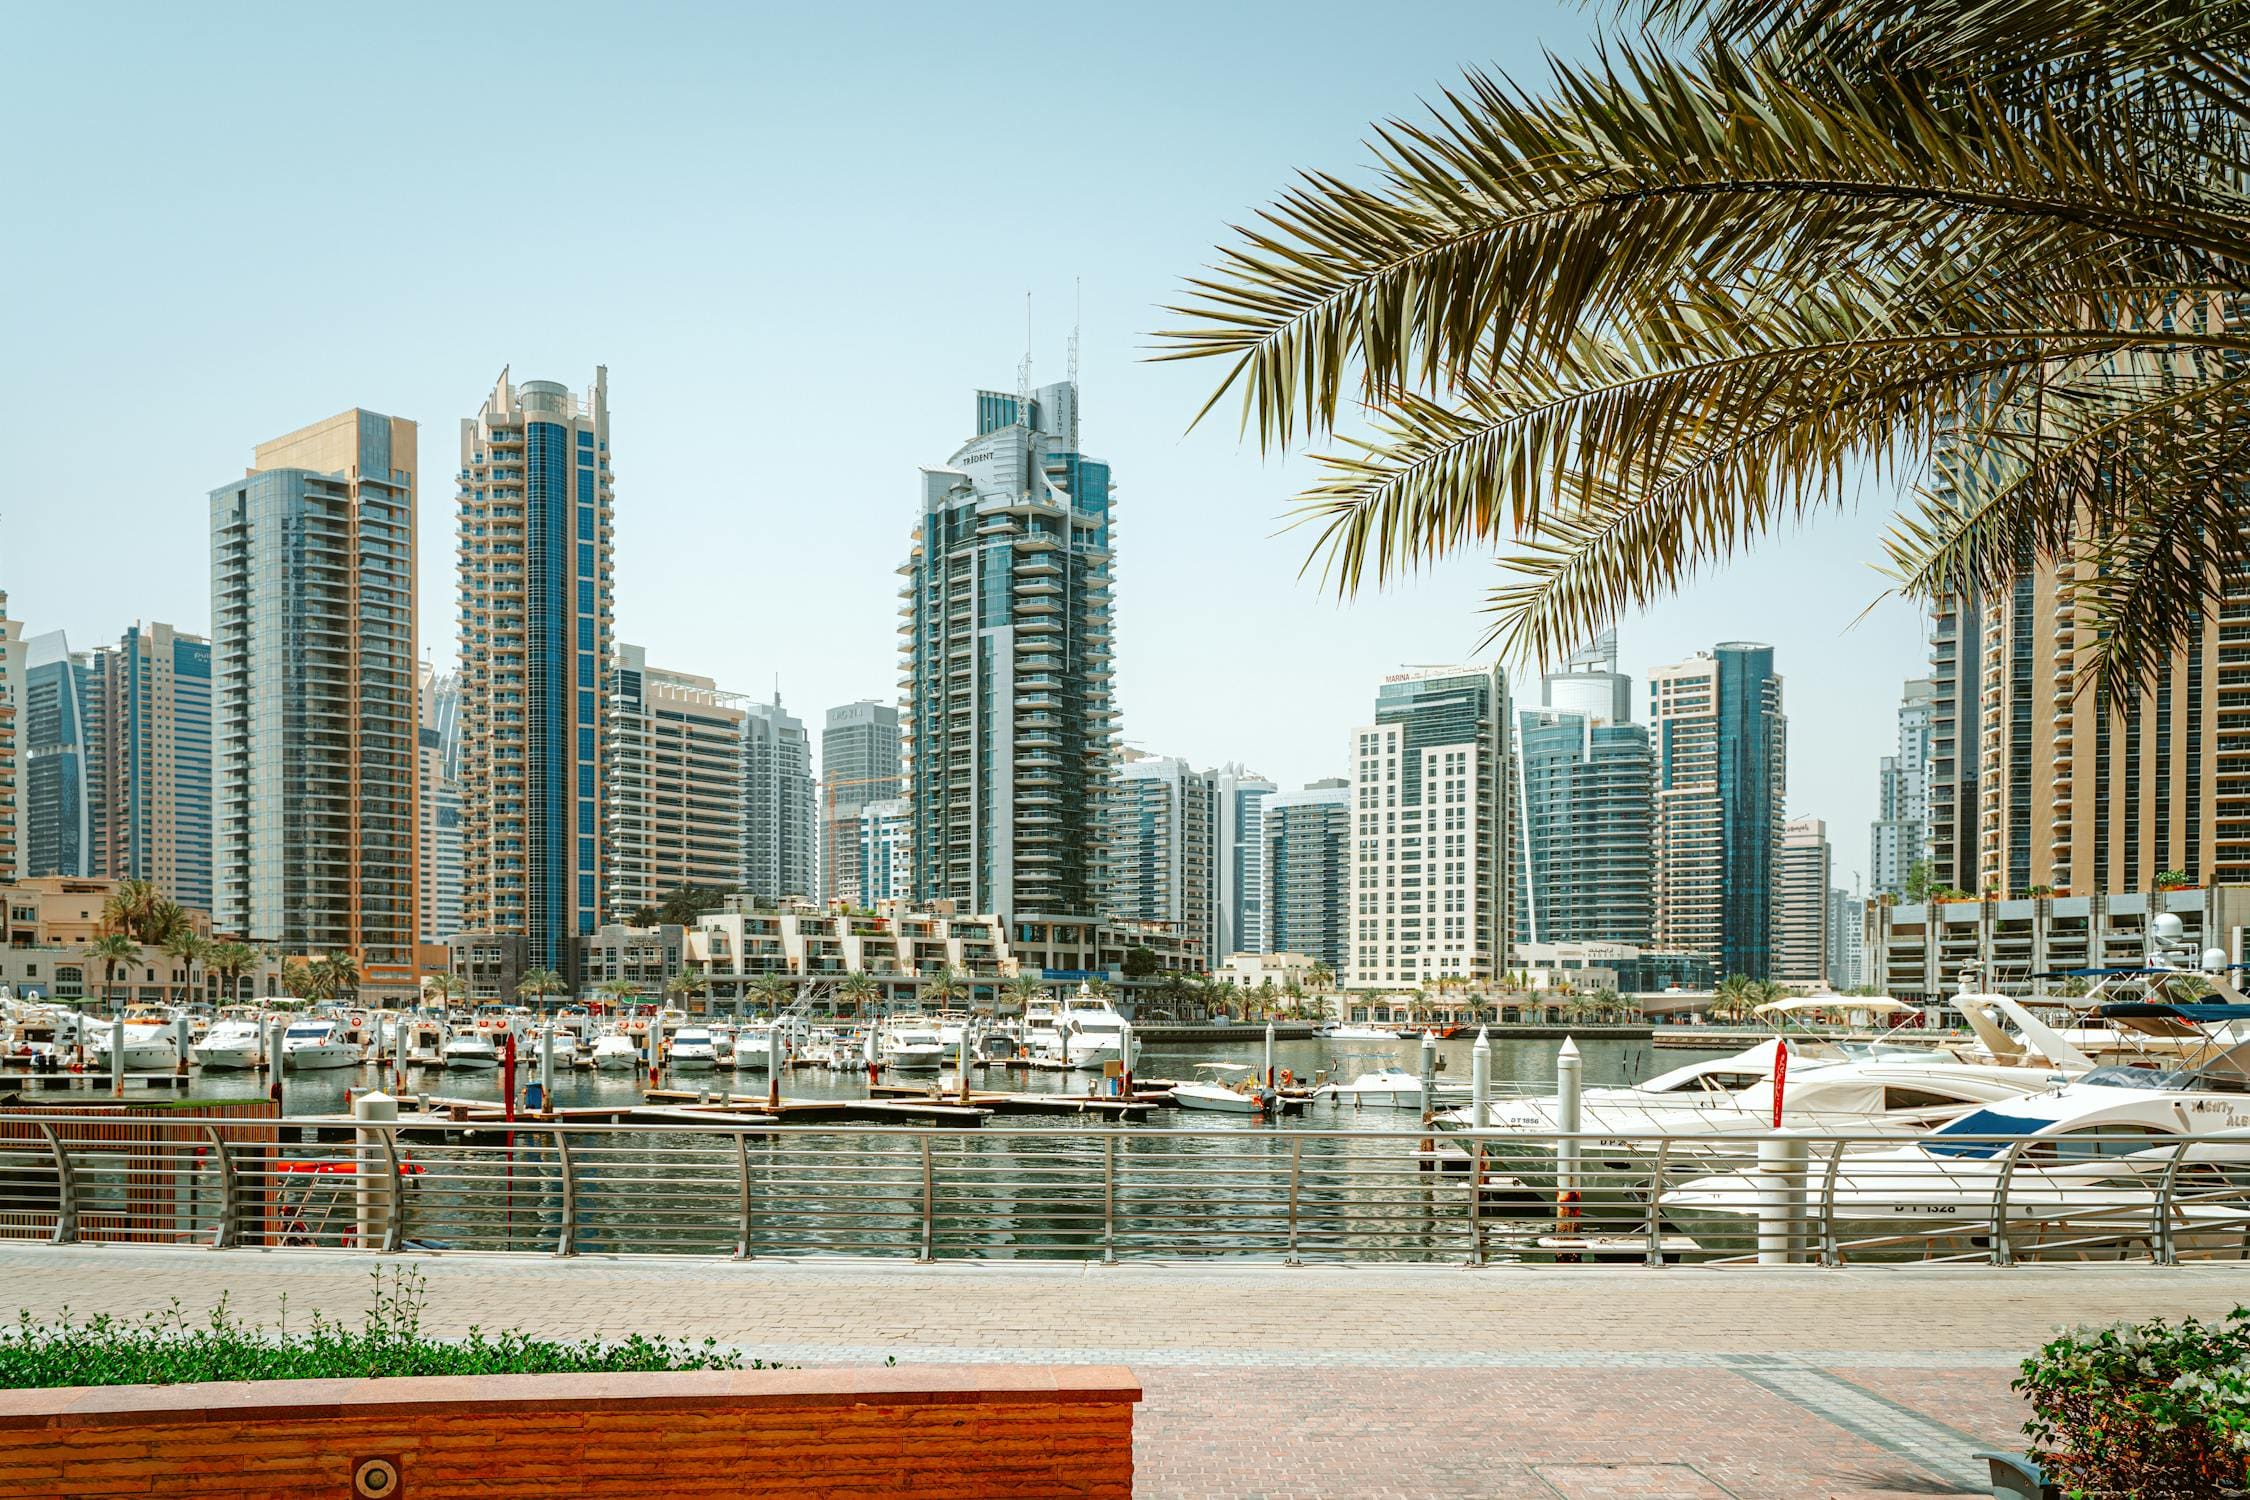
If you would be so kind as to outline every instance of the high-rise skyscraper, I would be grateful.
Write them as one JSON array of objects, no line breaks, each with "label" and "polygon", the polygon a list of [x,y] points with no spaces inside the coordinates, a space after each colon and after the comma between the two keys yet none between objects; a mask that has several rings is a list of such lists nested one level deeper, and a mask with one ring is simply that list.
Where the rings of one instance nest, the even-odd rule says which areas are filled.
[{"label": "high-rise skyscraper", "polygon": [[910,821],[907,805],[902,798],[864,804],[860,816],[857,886],[860,904],[869,907],[880,901],[911,902],[912,896]]},{"label": "high-rise skyscraper", "polygon": [[1831,855],[1824,819],[1799,817],[1785,822],[1777,878],[1776,957],[1773,977],[1789,982],[1826,983],[1830,975],[1829,946]]},{"label": "high-rise skyscraper", "polygon": [[741,738],[743,800],[741,890],[762,899],[812,898],[817,891],[817,809],[810,740],[803,724],[776,703],[747,703]]},{"label": "high-rise skyscraper", "polygon": [[523,936],[529,965],[564,972],[572,961],[572,938],[593,932],[600,912],[603,701],[612,650],[613,487],[605,368],[598,367],[583,400],[555,381],[512,383],[505,369],[477,417],[462,421],[459,488],[459,670],[464,834],[463,921],[468,930]]},{"label": "high-rise skyscraper", "polygon": [[1191,942],[1207,968],[1221,961],[1212,957],[1217,934],[1214,790],[1210,779],[1176,757],[1142,756],[1121,764],[1106,808],[1110,824],[1105,842],[1103,915],[1124,921],[1165,924]]},{"label": "high-rise skyscraper", "polygon": [[151,881],[184,906],[209,911],[213,900],[213,694],[211,642],[161,623],[128,627],[114,648],[101,651],[94,679],[99,700],[93,711],[101,751],[94,768],[103,785],[94,801],[102,813],[95,827],[96,876]]},{"label": "high-rise skyscraper", "polygon": [[1496,667],[1424,668],[1389,677],[1378,689],[1375,722],[1351,732],[1354,816],[1350,984],[1411,987],[1446,975],[1488,981],[1506,970],[1511,942],[1508,808],[1509,698],[1505,675]]},{"label": "high-rise skyscraper", "polygon": [[1650,674],[1651,729],[1656,752],[1657,943],[1661,948],[1706,956],[1721,974],[1766,978],[1775,974],[1775,919],[1786,778],[1786,735],[1781,678],[1774,672],[1771,646],[1733,641]]},{"label": "high-rise skyscraper", "polygon": [[608,921],[625,923],[643,908],[658,906],[673,892],[692,886],[729,894],[743,888],[747,791],[744,734],[750,706],[740,695],[721,692],[709,677],[649,667],[642,646],[619,645],[610,696],[603,824],[609,844],[605,854]]},{"label": "high-rise skyscraper", "polygon": [[458,679],[450,674],[438,674],[425,663],[418,673],[419,837],[420,880],[418,929],[421,943],[438,945],[462,930],[462,835]]},{"label": "high-rise skyscraper", "polygon": [[1840,992],[1866,984],[1864,922],[1865,902],[1852,892],[1832,887],[1828,900],[1828,924],[1829,984]]},{"label": "high-rise skyscraper", "polygon": [[414,541],[417,428],[409,421],[356,409],[258,446],[249,475],[211,491],[215,926],[295,954],[342,952],[356,957],[366,989],[376,998],[401,999],[417,994],[417,735]]},{"label": "high-rise skyscraper", "polygon": [[823,898],[867,906],[874,899],[861,890],[861,812],[869,803],[901,800],[903,791],[899,713],[894,705],[867,700],[831,708],[827,713],[821,741],[820,812],[822,833],[821,882]]},{"label": "high-rise skyscraper", "polygon": [[1569,655],[1562,669],[1542,676],[1542,703],[1545,708],[1579,715],[1606,724],[1620,725],[1632,722],[1631,677],[1619,671],[1617,632],[1611,627],[1598,633],[1592,640]]},{"label": "high-rise skyscraper", "polygon": [[903,575],[902,657],[911,710],[906,727],[915,883],[920,900],[954,900],[964,912],[1001,915],[1050,933],[1091,923],[1096,910],[1105,802],[1116,758],[1111,665],[1112,499],[1109,467],[1079,450],[1078,388],[1067,381],[1026,395],[978,392],[975,435],[942,467],[923,470],[920,517]]},{"label": "high-rise skyscraper", "polygon": [[1878,815],[1871,827],[1869,879],[1874,893],[1903,897],[1914,865],[1928,858],[1930,839],[1930,792],[1933,762],[1933,723],[1937,698],[1935,682],[1927,678],[1907,681],[1897,716],[1897,753],[1880,758]]},{"label": "high-rise skyscraper", "polygon": [[18,878],[25,872],[30,815],[27,779],[24,774],[22,742],[27,656],[21,622],[8,618],[5,592],[0,590],[0,878]]},{"label": "high-rise skyscraper", "polygon": [[2095,642],[2069,591],[2071,580],[2096,575],[2101,561],[2090,553],[2037,564],[2007,588],[1939,601],[1932,654],[1931,856],[1933,884],[2006,897],[2062,892],[2080,895],[2145,892],[2172,875],[2194,885],[2250,882],[2250,731],[2232,722],[2239,672],[2232,635],[2250,605],[2250,587],[2232,581],[2185,645],[2155,667],[2145,690],[2122,702],[2095,688],[2082,691],[2076,674]]},{"label": "high-rise skyscraper", "polygon": [[1654,937],[1653,759],[1647,727],[1553,706],[1519,711],[1516,757],[1517,823],[1515,886],[1515,937],[1525,943],[1598,942],[1650,947]]},{"label": "high-rise skyscraper", "polygon": [[1234,952],[1260,953],[1269,951],[1264,874],[1265,843],[1263,810],[1266,799],[1277,791],[1273,783],[1234,762],[1206,774],[1213,796],[1214,938],[1208,961],[1215,970]]},{"label": "high-rise skyscraper", "polygon": [[1352,794],[1348,780],[1336,778],[1312,782],[1300,791],[1275,792],[1264,799],[1264,900],[1269,952],[1301,954],[1326,964],[1339,982],[1346,976],[1350,925]]},{"label": "high-rise skyscraper", "polygon": [[94,717],[99,697],[93,690],[93,654],[72,652],[63,632],[49,632],[27,639],[24,706],[18,720],[21,777],[26,787],[25,875],[34,877],[50,875],[84,878],[97,874],[95,843],[100,827],[96,798],[101,784]]}]

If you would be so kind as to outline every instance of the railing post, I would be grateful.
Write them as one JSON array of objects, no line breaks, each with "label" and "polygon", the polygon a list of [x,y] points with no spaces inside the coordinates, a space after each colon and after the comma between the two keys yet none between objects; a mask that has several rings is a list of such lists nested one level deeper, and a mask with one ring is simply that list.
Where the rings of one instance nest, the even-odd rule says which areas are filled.
[{"label": "railing post", "polygon": [[212,1249],[233,1248],[239,1241],[240,1222],[237,1173],[226,1141],[217,1125],[207,1125],[203,1128],[219,1173],[220,1216],[212,1241]]},{"label": "railing post", "polygon": [[934,1165],[931,1134],[925,1133],[920,1137],[922,1174],[923,1180],[921,1248],[920,1260],[927,1262],[934,1261],[934,1200],[935,1188]]},{"label": "railing post", "polygon": [[1646,1229],[1646,1264],[1654,1269],[1665,1266],[1661,1228],[1660,1201],[1668,1171],[1670,1136],[1658,1138],[1656,1155],[1652,1170],[1648,1201],[1648,1215]]},{"label": "railing post", "polygon": [[[386,1143],[388,1125],[395,1125],[398,1115],[396,1099],[387,1094],[375,1090],[353,1100],[352,1109],[357,1126],[354,1171],[355,1226],[354,1245],[362,1251],[391,1243],[390,1223],[399,1216],[404,1206],[396,1183],[395,1152]],[[373,1179],[382,1170],[385,1180],[380,1189]]]},{"label": "railing post", "polygon": [[1843,1263],[1839,1238],[1835,1225],[1835,1207],[1840,1165],[1847,1143],[1841,1139],[1833,1143],[1824,1173],[1820,1207],[1822,1243],[1821,1248],[1821,1265],[1834,1269]]},{"label": "railing post", "polygon": [[389,1184],[390,1208],[382,1253],[395,1254],[403,1249],[407,1214],[403,1167],[396,1130],[394,1126],[377,1132],[378,1143],[382,1151]]},{"label": "railing post", "polygon": [[2154,1209],[2154,1219],[2150,1241],[2152,1258],[2155,1264],[2168,1266],[2178,1264],[2173,1225],[2177,1181],[2181,1165],[2191,1144],[2190,1140],[2182,1140],[2175,1148],[2160,1179]]},{"label": "railing post", "polygon": [[1288,1188],[1287,1218],[1288,1230],[1287,1265],[1296,1266],[1303,1264],[1299,1254],[1300,1234],[1300,1203],[1302,1168],[1302,1136],[1292,1135]]},{"label": "railing post", "polygon": [[1991,1208],[1991,1264],[2008,1268],[2016,1263],[2008,1224],[2009,1194],[2013,1171],[2025,1144],[2019,1140],[2010,1144],[2001,1161]]},{"label": "railing post", "polygon": [[745,1133],[737,1131],[734,1136],[738,1176],[739,1200],[738,1240],[734,1256],[735,1260],[746,1260],[752,1257],[753,1231],[753,1205],[750,1164]]},{"label": "railing post", "polygon": [[[557,1257],[571,1257],[577,1253],[577,1193],[569,1133],[558,1122],[550,1124],[555,1144],[561,1196],[561,1219],[556,1250]],[[552,1055],[551,1032],[547,1043],[549,1063]]]},{"label": "railing post", "polygon": [[78,1239],[78,1209],[75,1177],[67,1151],[60,1136],[52,1126],[42,1123],[38,1127],[46,1138],[54,1158],[57,1172],[57,1222],[50,1242],[59,1245],[76,1243]]},{"label": "railing post", "polygon": [[1467,1199],[1470,1235],[1470,1266],[1481,1267],[1487,1264],[1481,1198],[1484,1167],[1484,1141],[1479,1137],[1472,1137],[1468,1178],[1469,1188]]},{"label": "railing post", "polygon": [[1111,1131],[1103,1136],[1104,1211],[1103,1224],[1103,1264],[1112,1266],[1117,1260],[1115,1243],[1116,1229],[1116,1163],[1115,1159],[1116,1135]]}]

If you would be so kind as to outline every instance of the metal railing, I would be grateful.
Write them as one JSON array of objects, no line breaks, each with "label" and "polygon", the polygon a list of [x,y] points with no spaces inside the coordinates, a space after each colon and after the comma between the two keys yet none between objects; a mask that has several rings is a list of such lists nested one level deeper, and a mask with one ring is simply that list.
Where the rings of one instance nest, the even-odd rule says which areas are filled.
[{"label": "metal railing", "polygon": [[2250,1138],[1948,1136],[1918,1143],[1874,1134],[1685,1137],[1244,1129],[623,1126],[526,1121],[507,1126],[130,1118],[60,1113],[0,1114],[0,1240],[363,1250],[959,1259],[1378,1261],[1467,1264],[1857,1264],[2250,1258]]}]

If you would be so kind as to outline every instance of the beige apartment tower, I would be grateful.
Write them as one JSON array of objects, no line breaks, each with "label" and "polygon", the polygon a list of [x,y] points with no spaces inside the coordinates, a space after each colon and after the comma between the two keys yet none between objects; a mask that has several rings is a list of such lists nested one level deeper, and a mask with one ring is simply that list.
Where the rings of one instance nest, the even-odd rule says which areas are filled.
[{"label": "beige apartment tower", "polygon": [[348,953],[356,958],[370,999],[405,999],[417,993],[418,871],[415,538],[416,426],[405,420],[356,409],[259,445],[246,477],[211,490],[214,925],[292,954]]},{"label": "beige apartment tower", "polygon": [[742,879],[745,807],[744,730],[749,700],[720,690],[709,677],[649,667],[642,646],[619,646],[608,699],[609,741],[605,764],[605,800],[607,912],[612,923],[632,923],[642,908],[659,906],[671,893],[689,885],[732,894]]}]

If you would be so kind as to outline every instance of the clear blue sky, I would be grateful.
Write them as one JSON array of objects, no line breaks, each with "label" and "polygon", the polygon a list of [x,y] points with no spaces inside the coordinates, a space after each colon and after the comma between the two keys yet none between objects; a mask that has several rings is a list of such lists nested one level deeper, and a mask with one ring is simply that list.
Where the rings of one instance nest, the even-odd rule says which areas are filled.
[{"label": "clear blue sky", "polygon": [[[1119,480],[1120,692],[1129,742],[1206,763],[1240,759],[1289,785],[1341,771],[1344,733],[1369,714],[1376,679],[1400,663],[1462,660],[1474,650],[1489,565],[1466,560],[1389,595],[1340,606],[1298,575],[1304,542],[1275,532],[1303,466],[1260,460],[1223,421],[1184,431],[1218,369],[1143,362],[1159,307],[1235,222],[1305,168],[1357,169],[1369,120],[1411,109],[1475,64],[1536,77],[1543,49],[1583,53],[1589,14],[1576,3],[1164,3],[1128,7],[748,6],[28,7],[12,12],[0,125],[10,143],[0,333],[11,452],[0,487],[0,583],[32,633],[62,627],[87,644],[139,617],[208,628],[205,491],[242,471],[255,442],[356,404],[420,421],[423,642],[450,660],[456,435],[501,369],[581,386],[608,364],[618,476],[618,629],[656,662],[783,698],[812,725],[830,703],[896,694],[895,577],[916,512],[916,465],[943,462],[969,430],[975,387],[1013,388],[1032,293],[1036,381],[1061,378],[1075,277],[1083,281],[1084,441]],[[1730,637],[1774,641],[1787,685],[1792,813],[1830,819],[1840,872],[1864,868],[1877,758],[1890,746],[1899,684],[1925,661],[1918,612],[1894,600],[1851,627],[1881,586],[1867,567],[1886,504],[1786,539],[1620,630],[1631,672]]]}]

